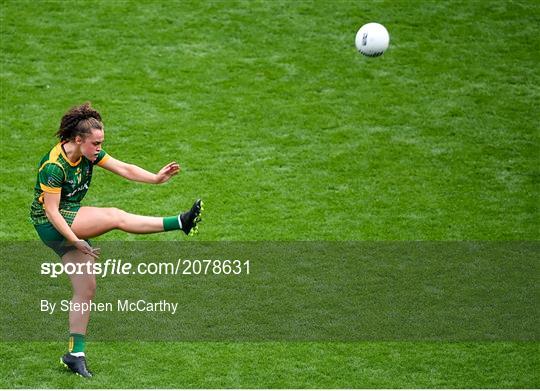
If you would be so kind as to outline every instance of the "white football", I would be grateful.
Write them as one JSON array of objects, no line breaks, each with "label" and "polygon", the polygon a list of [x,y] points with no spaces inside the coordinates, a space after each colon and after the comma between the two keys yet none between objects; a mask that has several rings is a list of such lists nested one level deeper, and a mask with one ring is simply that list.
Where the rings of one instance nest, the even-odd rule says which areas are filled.
[{"label": "white football", "polygon": [[385,27],[378,23],[369,23],[362,26],[357,32],[355,40],[355,44],[357,48],[364,56],[375,57],[382,55],[389,46],[389,34]]}]

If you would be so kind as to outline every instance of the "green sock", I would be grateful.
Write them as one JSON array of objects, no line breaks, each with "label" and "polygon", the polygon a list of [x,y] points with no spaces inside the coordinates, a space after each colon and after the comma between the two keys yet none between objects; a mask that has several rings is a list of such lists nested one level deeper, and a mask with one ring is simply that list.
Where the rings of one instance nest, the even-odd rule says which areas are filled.
[{"label": "green sock", "polygon": [[82,334],[75,333],[71,333],[69,339],[69,345],[68,347],[69,353],[75,353],[84,352],[85,346],[85,336]]},{"label": "green sock", "polygon": [[171,216],[169,217],[164,217],[163,220],[163,226],[165,231],[176,230],[180,229],[180,223],[179,216]]}]

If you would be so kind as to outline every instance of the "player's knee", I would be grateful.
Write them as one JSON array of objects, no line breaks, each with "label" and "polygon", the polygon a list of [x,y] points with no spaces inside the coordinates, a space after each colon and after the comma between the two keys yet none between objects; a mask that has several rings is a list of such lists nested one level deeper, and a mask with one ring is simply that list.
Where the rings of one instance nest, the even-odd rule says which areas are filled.
[{"label": "player's knee", "polygon": [[128,214],[124,211],[118,208],[108,208],[108,216],[111,220],[116,228],[121,229],[126,226],[126,216]]},{"label": "player's knee", "polygon": [[95,297],[96,289],[96,283],[95,279],[92,279],[89,283],[86,290],[87,296],[88,299],[92,299]]},{"label": "player's knee", "polygon": [[76,294],[80,299],[85,300],[91,300],[95,297],[96,289],[96,283],[95,279],[86,279],[76,290]]}]

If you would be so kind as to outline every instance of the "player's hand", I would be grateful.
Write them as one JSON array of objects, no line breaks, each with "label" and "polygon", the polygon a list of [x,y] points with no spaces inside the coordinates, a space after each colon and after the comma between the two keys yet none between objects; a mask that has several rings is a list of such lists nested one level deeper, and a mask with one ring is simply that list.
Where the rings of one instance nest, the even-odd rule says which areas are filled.
[{"label": "player's hand", "polygon": [[83,253],[91,256],[95,259],[99,258],[100,253],[100,249],[91,247],[87,241],[83,240],[79,240],[73,243],[73,244],[77,249]]},{"label": "player's hand", "polygon": [[160,184],[165,182],[167,181],[173,176],[179,173],[180,169],[180,168],[179,164],[175,162],[171,162],[162,168],[156,175],[156,184]]}]

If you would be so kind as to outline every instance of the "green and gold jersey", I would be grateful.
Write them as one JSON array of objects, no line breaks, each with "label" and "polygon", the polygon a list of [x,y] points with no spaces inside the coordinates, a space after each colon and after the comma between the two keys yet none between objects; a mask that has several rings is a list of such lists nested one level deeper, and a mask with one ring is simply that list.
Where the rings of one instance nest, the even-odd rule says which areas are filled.
[{"label": "green and gold jersey", "polygon": [[[34,190],[34,198],[31,207],[30,217],[34,224],[43,224],[48,222],[44,209],[43,200],[44,192],[57,194],[61,194],[59,209],[66,212],[78,210],[81,201],[87,192],[91,182],[93,165],[102,165],[111,157],[102,149],[94,163],[83,156],[75,163],[71,162],[67,157],[62,147],[62,143],[58,143],[52,150],[40,160],[36,184]],[[67,223],[72,224],[72,219]],[[66,214],[62,214],[66,219]],[[73,213],[72,218],[76,215]]]}]

